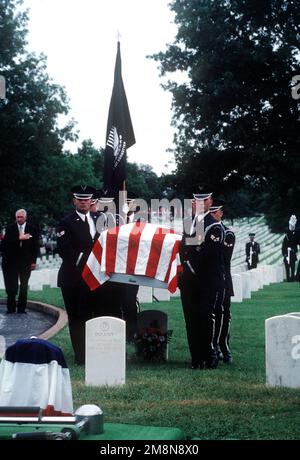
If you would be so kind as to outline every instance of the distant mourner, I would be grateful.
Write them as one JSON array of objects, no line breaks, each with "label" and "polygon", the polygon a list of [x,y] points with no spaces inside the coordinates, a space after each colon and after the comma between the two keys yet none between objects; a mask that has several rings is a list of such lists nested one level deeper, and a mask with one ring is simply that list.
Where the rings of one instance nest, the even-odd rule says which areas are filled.
[{"label": "distant mourner", "polygon": [[225,226],[222,220],[223,216],[224,202],[214,200],[214,205],[209,209],[214,218],[221,223],[224,229],[225,233],[223,252],[225,275],[225,289],[223,302],[221,302],[217,299],[215,310],[215,322],[214,347],[217,352],[218,359],[227,364],[231,364],[233,359],[229,346],[231,315],[231,298],[234,294],[231,273],[231,260],[235,242],[235,236],[232,230]]},{"label": "distant mourner", "polygon": [[96,223],[98,216],[96,213],[90,213],[90,209],[95,189],[89,186],[76,186],[71,189],[75,211],[63,218],[59,224],[57,230],[57,250],[62,259],[62,263],[58,275],[58,285],[61,289],[66,309],[68,315],[70,336],[75,356],[75,363],[80,365],[85,363],[85,322],[93,317],[93,294],[82,278],[81,274],[93,246],[94,242],[97,237],[96,227]]},{"label": "distant mourner", "polygon": [[[297,253],[297,249],[300,244],[300,229],[298,225],[297,224],[297,217],[294,215],[292,215],[289,220],[289,228],[286,235],[289,244],[288,247],[294,248],[295,252],[296,253]],[[300,281],[300,262],[299,260],[295,278],[298,281]],[[288,274],[291,278],[291,269],[289,266],[287,274],[287,281],[288,279]],[[287,270],[286,262],[288,261],[284,261]],[[282,251],[284,251],[284,249],[282,246]]]},{"label": "distant mourner", "polygon": [[[222,225],[214,219],[208,211],[213,202],[210,193],[194,195],[192,203],[192,216],[185,219],[183,239],[181,244],[180,253],[183,270],[179,280],[179,285],[186,326],[188,342],[192,361],[191,369],[216,368],[218,364],[216,351],[213,347],[214,323],[214,310],[218,292],[222,291],[225,285],[223,259],[223,251],[224,231]],[[204,207],[204,215],[198,212],[200,202]],[[199,227],[204,218],[204,232],[199,231]]]},{"label": "distant mourner", "polygon": [[246,260],[248,268],[248,270],[255,268],[256,268],[259,261],[260,247],[259,242],[258,244],[255,240],[254,242],[255,237],[255,233],[249,233],[249,235],[250,241],[246,243],[245,249],[246,255]]},{"label": "distant mourner", "polygon": [[[25,209],[20,209],[15,213],[16,223],[9,225],[6,229],[4,237],[1,242],[2,262],[2,266],[6,292],[7,294],[7,313],[26,313],[28,284],[31,272],[36,266],[36,260],[39,250],[39,238],[37,228],[27,222],[27,213]],[[18,293],[18,301],[15,300]]]},{"label": "distant mourner", "polygon": [[297,251],[298,245],[294,238],[293,232],[288,231],[284,237],[282,244],[282,252],[286,273],[286,280],[289,282],[293,282],[295,279],[295,271],[297,256]]}]

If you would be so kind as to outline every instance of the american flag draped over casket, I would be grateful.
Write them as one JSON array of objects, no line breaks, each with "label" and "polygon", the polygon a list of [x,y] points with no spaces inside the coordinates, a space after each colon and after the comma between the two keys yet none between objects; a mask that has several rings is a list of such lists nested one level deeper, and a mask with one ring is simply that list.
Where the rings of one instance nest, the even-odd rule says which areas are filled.
[{"label": "american flag draped over casket", "polygon": [[177,285],[177,273],[181,270],[179,254],[179,245],[182,237],[170,229],[161,227],[157,225],[143,222],[135,222],[103,231],[96,242],[85,266],[82,276],[92,291],[107,281],[114,273],[128,275],[139,275],[148,277],[166,283],[170,292],[175,292]]}]

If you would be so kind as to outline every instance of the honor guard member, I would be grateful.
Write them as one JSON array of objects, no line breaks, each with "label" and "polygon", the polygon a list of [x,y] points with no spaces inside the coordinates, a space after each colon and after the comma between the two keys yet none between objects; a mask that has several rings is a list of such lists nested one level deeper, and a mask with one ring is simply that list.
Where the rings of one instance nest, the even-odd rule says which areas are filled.
[{"label": "honor guard member", "polygon": [[82,365],[85,361],[85,322],[92,318],[93,305],[92,302],[93,299],[91,291],[82,278],[81,274],[87,260],[92,249],[94,242],[98,236],[96,229],[96,222],[98,217],[96,213],[90,213],[90,207],[93,199],[93,195],[96,191],[93,187],[87,186],[74,186],[71,190],[73,197],[73,202],[75,207],[74,211],[63,218],[60,222],[57,229],[57,249],[58,253],[62,259],[62,264],[59,270],[58,277],[58,285],[61,289],[68,317],[70,335],[75,357],[75,363]]},{"label": "honor guard member", "polygon": [[249,233],[249,235],[250,241],[246,243],[245,249],[246,255],[246,260],[248,268],[248,270],[252,269],[257,267],[257,263],[259,262],[259,258],[258,256],[260,253],[260,245],[255,240],[254,242],[255,237],[255,233]]},{"label": "honor guard member", "polygon": [[[179,284],[189,346],[192,362],[191,369],[216,368],[219,363],[213,346],[214,326],[214,310],[217,293],[224,285],[223,255],[222,250],[224,235],[223,227],[210,214],[209,209],[213,202],[211,197],[212,193],[205,194],[195,194],[192,203],[192,215],[184,221],[184,232],[180,250],[181,261],[183,270],[179,280]],[[199,213],[199,203],[204,207],[204,212]]]},{"label": "honor guard member", "polygon": [[222,303],[219,302],[219,297],[217,300],[215,310],[215,322],[214,347],[217,352],[218,359],[227,364],[231,364],[233,359],[229,346],[231,315],[231,298],[234,294],[231,272],[231,261],[235,243],[235,235],[233,231],[226,226],[222,221],[224,210],[224,203],[220,201],[214,201],[214,205],[210,209],[212,216],[223,226],[225,235],[224,237],[223,250],[224,269],[225,277],[225,289]]}]

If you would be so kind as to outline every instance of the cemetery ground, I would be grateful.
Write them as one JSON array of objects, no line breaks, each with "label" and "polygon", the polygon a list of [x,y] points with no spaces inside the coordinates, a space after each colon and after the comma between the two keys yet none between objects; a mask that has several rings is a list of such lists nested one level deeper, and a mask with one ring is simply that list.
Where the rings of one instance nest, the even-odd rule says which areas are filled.
[{"label": "cemetery ground", "polygon": [[[104,413],[104,422],[173,427],[181,428],[188,439],[194,438],[206,440],[300,440],[300,389],[274,388],[265,386],[265,319],[290,312],[299,311],[300,283],[279,283],[270,285],[259,291],[252,294],[252,299],[232,306],[232,336],[231,345],[234,361],[231,366],[221,363],[216,370],[193,371],[189,369],[189,355],[180,298],[169,301],[142,305],[142,310],[157,308],[166,312],[169,318],[169,328],[174,332],[169,347],[169,361],[161,363],[148,363],[139,361],[135,356],[133,346],[127,345],[127,359],[126,384],[119,387],[85,387],[84,367],[73,365],[73,355],[67,326],[50,340],[62,349],[70,369],[73,391],[74,409],[84,404],[95,404],[101,407]],[[63,302],[59,288],[44,288],[42,292],[29,292],[29,298],[57,306],[63,307]],[[0,297],[4,299],[4,291],[0,291]]]}]

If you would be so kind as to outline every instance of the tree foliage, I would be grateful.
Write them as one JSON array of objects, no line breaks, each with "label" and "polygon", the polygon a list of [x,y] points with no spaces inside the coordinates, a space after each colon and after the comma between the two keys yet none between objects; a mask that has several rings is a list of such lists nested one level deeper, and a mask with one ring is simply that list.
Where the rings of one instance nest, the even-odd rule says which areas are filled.
[{"label": "tree foliage", "polygon": [[[22,9],[22,0],[0,0],[0,74],[6,78],[6,100],[0,100],[0,169],[1,173],[0,190],[0,227],[13,218],[16,209],[23,208],[28,209],[30,218],[40,223],[53,223],[72,208],[70,189],[74,184],[89,184],[97,188],[103,187],[103,149],[95,147],[90,139],[83,141],[76,154],[64,151],[65,141],[75,141],[78,135],[74,132],[75,121],[69,120],[63,127],[58,121],[61,115],[68,115],[68,99],[64,88],[54,83],[47,73],[47,61],[45,56],[27,52],[26,46],[28,13]],[[139,196],[148,198],[153,188],[157,186],[158,179],[148,166],[129,165],[127,186]]]},{"label": "tree foliage", "polygon": [[[291,81],[299,67],[300,3],[292,0],[174,0],[170,3],[178,29],[174,44],[169,44],[166,51],[152,57],[160,63],[161,75],[170,75],[181,70],[186,77],[182,84],[170,79],[164,87],[173,94],[173,124],[178,129],[175,137],[176,185],[179,192],[190,195],[201,187],[212,189],[216,194],[230,197],[235,192],[247,193],[252,203],[253,195],[263,197],[263,209],[273,229],[282,229],[286,225],[288,216],[292,211],[300,214],[299,189],[300,160],[298,155],[299,147],[299,103],[291,97]],[[288,195],[289,206],[285,203]]]}]

